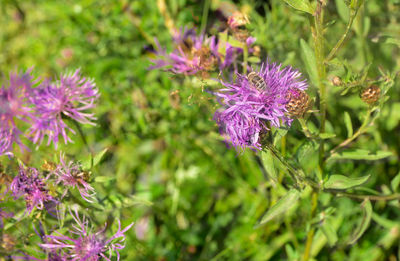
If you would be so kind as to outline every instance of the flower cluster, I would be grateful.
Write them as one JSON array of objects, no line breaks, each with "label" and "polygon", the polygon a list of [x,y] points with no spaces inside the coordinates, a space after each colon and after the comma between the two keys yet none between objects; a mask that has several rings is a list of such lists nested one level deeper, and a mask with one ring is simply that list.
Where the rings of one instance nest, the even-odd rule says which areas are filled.
[{"label": "flower cluster", "polygon": [[[59,233],[58,234],[45,236],[48,242],[40,246],[51,251],[55,255],[60,256],[68,256],[66,260],[77,261],[85,260],[88,261],[96,261],[102,259],[110,261],[113,253],[117,254],[117,260],[121,259],[120,258],[119,250],[124,248],[125,234],[123,234],[133,226],[133,222],[122,230],[120,222],[118,220],[118,231],[112,236],[108,238],[106,237],[105,232],[106,226],[98,232],[93,233],[89,226],[89,221],[83,216],[81,219],[78,212],[75,208],[75,215],[71,211],[71,215],[77,224],[73,226],[74,230],[70,231],[70,236],[66,236]],[[60,258],[59,260],[64,260]]]},{"label": "flower cluster", "polygon": [[[175,44],[175,48],[170,54],[165,51],[156,40],[158,50],[156,53],[157,59],[151,61],[155,64],[149,68],[151,69],[163,67],[176,74],[193,75],[199,74],[203,77],[208,77],[209,72],[217,70],[222,70],[230,66],[234,61],[237,55],[243,51],[241,48],[235,47],[226,42],[222,47],[215,36],[207,37],[203,34],[197,36],[194,29],[184,29],[174,34],[173,39]],[[251,45],[256,40],[250,37],[246,44]]]},{"label": "flower cluster", "polygon": [[270,126],[278,127],[282,124],[290,124],[292,120],[287,113],[286,105],[288,102],[288,92],[295,90],[304,90],[308,87],[306,82],[300,79],[301,73],[289,67],[283,68],[275,63],[271,64],[268,61],[263,64],[258,72],[251,72],[254,77],[238,74],[235,83],[231,83],[221,82],[225,87],[216,93],[223,107],[215,113],[214,118],[218,124],[223,135],[228,135],[230,141],[235,148],[242,149],[249,147],[255,149],[261,149],[259,138],[261,131],[268,130]]},{"label": "flower cluster", "polygon": [[7,83],[1,86],[0,93],[0,155],[12,155],[12,147],[14,143],[19,145],[23,150],[24,146],[21,141],[22,132],[17,126],[17,120],[27,123],[30,127],[26,136],[36,144],[40,144],[47,135],[48,139],[47,145],[53,142],[56,147],[59,140],[59,136],[63,136],[65,143],[72,141],[68,136],[68,132],[75,132],[64,122],[64,118],[69,118],[78,122],[86,124],[94,124],[95,116],[91,113],[84,112],[95,107],[95,102],[99,96],[98,90],[92,80],[81,76],[78,69],[74,73],[62,75],[59,80],[53,82],[47,79],[40,82],[31,76],[31,70],[24,73],[11,73]]},{"label": "flower cluster", "polygon": [[46,180],[40,177],[38,170],[34,168],[26,168],[20,164],[19,173],[13,180],[10,185],[10,189],[14,198],[24,197],[26,204],[27,211],[30,213],[33,209],[35,207],[39,209],[43,209],[44,203],[50,201],[56,201],[49,193],[46,187]]}]

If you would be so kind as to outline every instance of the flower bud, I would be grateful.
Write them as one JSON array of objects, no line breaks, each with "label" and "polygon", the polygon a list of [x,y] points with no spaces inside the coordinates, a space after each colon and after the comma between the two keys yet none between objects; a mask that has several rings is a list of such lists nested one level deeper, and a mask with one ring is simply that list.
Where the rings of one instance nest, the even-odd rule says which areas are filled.
[{"label": "flower bud", "polygon": [[310,99],[308,95],[305,91],[299,90],[290,90],[287,95],[286,97],[288,101],[286,105],[286,109],[288,113],[291,117],[297,118],[301,118],[307,111],[310,105]]},{"label": "flower bud", "polygon": [[339,86],[342,85],[342,81],[341,80],[338,76],[334,76],[332,80],[332,84],[335,86]]},{"label": "flower bud", "polygon": [[363,101],[368,104],[371,105],[375,103],[379,100],[381,92],[380,88],[376,85],[372,85],[362,90],[360,96]]}]

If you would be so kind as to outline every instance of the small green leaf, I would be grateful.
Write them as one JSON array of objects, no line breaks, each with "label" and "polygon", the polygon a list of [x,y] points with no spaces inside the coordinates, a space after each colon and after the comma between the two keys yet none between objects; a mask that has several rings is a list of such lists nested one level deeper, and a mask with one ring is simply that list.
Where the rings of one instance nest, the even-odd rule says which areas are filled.
[{"label": "small green leaf", "polygon": [[397,191],[398,188],[400,183],[400,172],[392,179],[391,183],[391,187],[393,191]]},{"label": "small green leaf", "polygon": [[100,183],[104,183],[109,182],[115,180],[115,177],[107,176],[97,176],[96,178],[95,176],[94,182]]},{"label": "small green leaf", "polygon": [[106,152],[107,152],[108,148],[106,148],[103,150],[94,157],[93,162],[93,167],[97,165],[101,160]]},{"label": "small green leaf", "polygon": [[347,137],[349,138],[353,136],[353,129],[352,125],[351,118],[348,112],[345,112],[344,114],[344,118],[345,124],[347,131]]},{"label": "small green leaf", "polygon": [[307,0],[284,0],[287,4],[297,10],[309,13],[310,14],[314,14],[314,10],[309,1]]},{"label": "small green leaf", "polygon": [[354,150],[349,150],[336,153],[335,153],[330,157],[327,159],[330,160],[346,159],[357,160],[378,160],[389,157],[393,155],[393,153],[389,151],[383,151],[371,152],[367,150],[361,149],[358,149]]},{"label": "small green leaf", "polygon": [[392,38],[387,38],[385,42],[387,44],[393,44],[398,46],[399,48],[400,46],[400,39]]},{"label": "small green leaf", "polygon": [[292,207],[296,203],[299,198],[300,194],[297,190],[293,189],[288,191],[286,195],[279,200],[276,204],[271,207],[263,217],[261,221],[257,227],[261,226],[261,225],[265,224],[276,217],[282,214]]},{"label": "small green leaf", "polygon": [[300,39],[301,52],[301,56],[306,68],[308,74],[313,84],[316,85],[318,84],[318,77],[317,73],[316,60],[314,52],[307,42],[302,39]]},{"label": "small green leaf", "polygon": [[370,223],[373,211],[372,210],[372,206],[370,201],[368,200],[370,199],[365,199],[362,204],[361,206],[363,210],[363,216],[362,220],[360,224],[357,228],[350,241],[349,244],[353,244],[361,237],[368,227]]},{"label": "small green leaf", "polygon": [[338,189],[343,190],[351,188],[362,185],[363,184],[369,180],[370,175],[362,177],[356,178],[352,178],[342,175],[331,175],[325,183],[323,188],[330,189]]}]

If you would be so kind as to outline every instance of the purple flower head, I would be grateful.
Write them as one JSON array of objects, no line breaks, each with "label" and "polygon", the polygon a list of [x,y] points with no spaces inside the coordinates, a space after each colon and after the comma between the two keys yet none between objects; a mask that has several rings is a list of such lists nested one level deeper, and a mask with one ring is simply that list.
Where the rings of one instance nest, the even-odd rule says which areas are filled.
[{"label": "purple flower head", "polygon": [[[203,34],[198,36],[193,28],[189,30],[185,29],[174,34],[173,39],[175,43],[175,48],[171,53],[167,54],[165,50],[164,50],[157,41],[157,46],[159,50],[157,53],[158,58],[151,61],[155,64],[149,68],[151,69],[163,67],[176,74],[192,75],[199,74],[207,78],[208,72],[218,69],[222,69],[228,66],[232,63],[231,59],[227,59],[223,59],[223,55],[219,52],[220,45],[215,36],[207,38]],[[224,48],[228,50],[228,43]]]},{"label": "purple flower head", "polygon": [[[83,199],[89,202],[93,202],[93,198],[95,194],[93,188],[87,182],[88,178],[88,174],[86,171],[82,171],[81,165],[70,161],[68,164],[64,159],[64,157],[61,153],[60,159],[60,163],[52,173],[56,176],[57,180],[56,179],[56,184],[62,183],[61,184],[66,187],[73,187],[77,188],[81,195]],[[64,196],[69,189],[66,189],[63,196]]]},{"label": "purple flower head", "polygon": [[8,155],[12,155],[12,147],[13,143],[17,143],[23,150],[24,147],[20,140],[21,131],[16,127],[16,119],[29,122],[31,117],[31,109],[29,105],[30,104],[28,99],[31,95],[32,91],[32,86],[34,83],[33,78],[30,74],[30,69],[26,73],[11,73],[8,80],[0,89],[0,155],[6,154]]},{"label": "purple flower head", "polygon": [[48,138],[47,146],[52,142],[57,146],[59,135],[61,135],[66,143],[71,141],[67,134],[68,131],[74,132],[64,121],[63,117],[67,117],[81,123],[95,125],[92,121],[96,119],[93,114],[84,112],[95,107],[95,102],[100,96],[93,80],[80,76],[80,71],[76,70],[75,72],[67,75],[62,75],[59,81],[52,83],[48,80],[43,82],[35,91],[34,95],[31,100],[35,107],[35,120],[30,129],[30,135],[34,143],[41,143],[46,135]]},{"label": "purple flower head", "polygon": [[230,141],[235,148],[242,149],[249,147],[255,149],[261,149],[261,145],[259,141],[259,135],[262,130],[268,130],[268,125],[278,127],[282,124],[290,124],[292,120],[287,115],[285,106],[288,102],[287,95],[290,90],[305,90],[308,86],[304,80],[301,80],[301,73],[289,67],[283,68],[275,63],[271,64],[268,61],[263,64],[258,72],[252,72],[247,76],[238,74],[235,83],[222,83],[226,88],[222,89],[216,94],[222,104],[223,108],[215,113],[214,117],[220,128],[221,133],[228,136]]},{"label": "purple flower head", "polygon": [[33,209],[35,207],[39,209],[43,209],[44,203],[47,201],[54,201],[54,198],[50,196],[46,186],[45,180],[40,177],[37,169],[33,168],[25,168],[21,165],[19,169],[19,174],[14,178],[10,185],[10,189],[14,198],[18,198],[23,196],[25,198],[27,211],[30,213]]},{"label": "purple flower head", "polygon": [[[105,227],[101,230],[95,233],[92,232],[89,228],[89,221],[84,217],[80,218],[77,210],[75,210],[75,215],[71,212],[72,216],[78,225],[73,225],[73,230],[70,232],[71,236],[65,236],[61,234],[47,236],[48,242],[40,245],[44,248],[52,250],[60,249],[68,255],[71,261],[96,261],[102,258],[106,260],[110,261],[113,253],[115,252],[118,260],[120,259],[119,250],[124,248],[125,237],[124,233],[132,227],[133,223],[122,229],[119,221],[118,220],[119,227],[117,232],[112,237],[108,238],[105,235]],[[110,252],[107,257],[106,252]]]}]

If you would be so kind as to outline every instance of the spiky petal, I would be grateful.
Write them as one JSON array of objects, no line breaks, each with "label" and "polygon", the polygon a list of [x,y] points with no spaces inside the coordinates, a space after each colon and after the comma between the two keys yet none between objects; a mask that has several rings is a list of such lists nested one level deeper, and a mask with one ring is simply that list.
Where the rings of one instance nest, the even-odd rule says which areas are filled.
[{"label": "spiky petal", "polygon": [[243,149],[247,147],[254,149],[262,149],[259,140],[260,131],[269,129],[268,125],[278,127],[282,124],[290,125],[292,119],[288,117],[285,106],[288,101],[287,94],[289,90],[304,90],[308,87],[306,82],[300,78],[302,74],[290,67],[282,68],[282,66],[274,63],[270,64],[267,60],[261,67],[260,70],[256,72],[265,83],[266,89],[258,89],[245,75],[237,74],[236,82],[232,83],[222,82],[225,87],[216,94],[222,104],[222,108],[216,112],[214,118],[219,125],[221,134],[225,135],[232,145],[238,149]]}]

